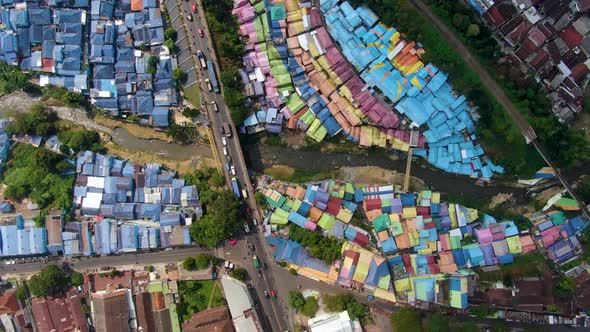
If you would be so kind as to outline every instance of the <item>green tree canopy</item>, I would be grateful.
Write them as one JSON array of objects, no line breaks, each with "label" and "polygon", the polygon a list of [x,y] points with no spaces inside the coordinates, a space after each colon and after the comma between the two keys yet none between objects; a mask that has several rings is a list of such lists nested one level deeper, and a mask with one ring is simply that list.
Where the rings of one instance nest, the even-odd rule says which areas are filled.
[{"label": "green tree canopy", "polygon": [[211,260],[211,255],[202,253],[200,254],[198,254],[195,258],[195,265],[196,269],[201,270],[205,269],[208,267],[209,267]]},{"label": "green tree canopy", "polygon": [[446,332],[450,331],[449,324],[449,319],[445,316],[439,313],[432,313],[427,316],[427,319],[425,328],[425,332]]},{"label": "green tree canopy", "polygon": [[241,267],[236,267],[236,268],[229,273],[229,274],[231,277],[241,281],[246,281],[247,277],[248,279],[248,274],[247,270]]},{"label": "green tree canopy", "polygon": [[83,274],[75,271],[73,271],[70,278],[71,278],[71,282],[72,286],[80,286],[84,283],[84,279]]},{"label": "green tree canopy", "polygon": [[418,311],[414,308],[408,307],[404,307],[399,310],[394,312],[391,317],[392,324],[395,331],[421,331],[420,319],[420,315]]},{"label": "green tree canopy", "polygon": [[63,270],[56,265],[49,265],[42,268],[40,272],[31,277],[29,284],[30,291],[36,296],[44,297],[58,293],[66,289],[69,283],[69,281]]},{"label": "green tree canopy", "polygon": [[95,131],[83,129],[81,130],[73,130],[63,131],[58,133],[58,137],[61,143],[66,145],[70,148],[76,153],[80,151],[91,150],[96,147],[95,145],[100,143],[100,138],[99,134]]},{"label": "green tree canopy", "polygon": [[177,81],[180,82],[185,81],[187,77],[187,76],[186,72],[179,67],[178,67],[174,69],[172,73],[172,78]]},{"label": "green tree canopy", "polygon": [[289,304],[291,308],[299,310],[302,308],[305,303],[305,299],[300,291],[290,291],[288,297]]},{"label": "green tree canopy", "polygon": [[295,226],[291,226],[290,229],[290,239],[299,243],[308,249],[311,256],[323,260],[327,263],[330,264],[341,257],[342,242],[335,237],[325,237],[319,233]]},{"label": "green tree canopy", "polygon": [[48,137],[56,132],[55,124],[58,119],[57,115],[54,111],[50,111],[46,106],[40,103],[36,103],[31,106],[28,112],[14,114],[14,120],[8,127],[9,132],[22,135],[28,134],[29,135],[39,135],[44,137]]},{"label": "green tree canopy", "polygon": [[309,297],[305,299],[305,303],[301,309],[301,313],[306,316],[311,318],[315,317],[315,315],[319,309],[319,306],[317,301],[313,296],[309,296]]},{"label": "green tree canopy", "polygon": [[182,262],[182,266],[185,270],[190,271],[192,271],[196,269],[196,261],[194,257],[188,257]]},{"label": "green tree canopy", "polygon": [[169,39],[175,41],[176,41],[177,37],[177,31],[172,28],[167,28],[165,31],[165,39]]},{"label": "green tree canopy", "polygon": [[199,244],[210,247],[214,247],[222,241],[231,238],[241,226],[241,221],[239,218],[239,212],[240,202],[233,193],[227,190],[223,190],[217,194],[217,199],[207,204],[207,214],[200,219],[199,221],[192,223],[189,230],[192,238]]},{"label": "green tree canopy", "polygon": [[477,37],[480,33],[480,29],[479,25],[475,24],[470,24],[467,29],[466,35],[470,37]]}]

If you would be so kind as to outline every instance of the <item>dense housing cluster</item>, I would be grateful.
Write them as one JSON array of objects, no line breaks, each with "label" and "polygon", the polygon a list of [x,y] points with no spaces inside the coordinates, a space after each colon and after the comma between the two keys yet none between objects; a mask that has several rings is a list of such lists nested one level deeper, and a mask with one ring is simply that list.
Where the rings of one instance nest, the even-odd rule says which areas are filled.
[{"label": "dense housing cluster", "polygon": [[[465,269],[513,263],[516,257],[545,249],[549,258],[560,264],[575,259],[582,250],[577,237],[589,223],[578,217],[568,219],[561,211],[542,214],[535,218],[535,232],[520,231],[513,221],[497,221],[493,217],[460,205],[443,202],[439,192],[401,193],[393,186],[373,186],[330,180],[301,186],[275,181],[268,177],[262,177],[259,183],[266,201],[272,210],[265,228],[269,243],[275,247],[275,258],[297,266],[300,274],[330,283],[352,288],[373,291],[375,296],[394,301],[413,303],[419,301],[448,305],[462,310],[467,307],[468,279],[464,278]],[[300,227],[344,240],[341,259],[331,265],[312,257],[308,251],[297,242],[278,237],[285,234],[281,226],[289,222]],[[362,228],[351,224],[354,212],[363,212],[369,224]]]},{"label": "dense housing cluster", "polygon": [[377,146],[406,153],[412,148],[414,154],[424,157],[432,164],[446,171],[468,175],[475,178],[490,179],[494,173],[503,173],[503,168],[495,165],[485,156],[475,134],[475,109],[468,105],[465,97],[457,94],[449,84],[447,75],[431,64],[426,65],[420,60],[425,51],[418,43],[402,40],[400,32],[379,22],[377,16],[365,7],[354,8],[346,1],[322,1],[319,7],[313,7],[310,1],[288,1],[283,4],[270,4],[260,1],[235,0],[234,12],[240,23],[240,32],[247,40],[246,54],[240,75],[248,94],[261,108],[245,120],[242,130],[251,134],[264,130],[274,133],[280,133],[284,121],[288,129],[303,129],[308,136],[319,142],[325,138],[343,132],[346,137],[364,147]]},{"label": "dense housing cluster", "polygon": [[163,170],[158,164],[139,165],[107,155],[101,155],[89,151],[79,152],[77,160],[77,176],[74,191],[74,205],[80,221],[65,222],[65,211],[51,211],[44,218],[42,227],[32,219],[36,216],[25,216],[12,213],[12,207],[9,203],[6,210],[2,204],[3,217],[0,222],[1,256],[8,257],[46,254],[73,256],[106,255],[119,253],[191,245],[188,227],[193,219],[197,220],[204,214],[195,186],[186,186],[183,179],[176,179],[174,172]]},{"label": "dense housing cluster", "polygon": [[[167,47],[163,46],[165,38],[164,20],[158,2],[154,0],[115,1],[95,0],[77,0],[72,3],[63,1],[51,1],[47,4],[41,1],[3,1],[0,5],[0,17],[3,27],[0,31],[0,59],[8,64],[20,66],[21,70],[41,73],[39,80],[40,85],[60,86],[89,96],[93,105],[117,116],[131,114],[143,117],[155,127],[167,127],[170,107],[178,106],[179,98],[172,72],[176,65]],[[155,56],[155,65],[148,60]]]},{"label": "dense housing cluster", "polygon": [[542,82],[548,91],[548,95],[552,103],[552,110],[561,122],[571,123],[583,107],[583,96],[589,73],[588,60],[590,53],[590,18],[587,14],[590,9],[590,2],[569,0],[553,1],[536,1],[524,0],[508,1],[502,0],[488,1],[470,0],[469,2],[498,36],[509,61],[523,71],[531,73]]}]

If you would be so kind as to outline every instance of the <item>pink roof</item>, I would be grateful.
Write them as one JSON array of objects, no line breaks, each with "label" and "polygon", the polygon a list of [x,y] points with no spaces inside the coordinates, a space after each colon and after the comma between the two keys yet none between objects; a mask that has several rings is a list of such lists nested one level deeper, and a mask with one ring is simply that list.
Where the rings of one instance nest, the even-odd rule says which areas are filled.
[{"label": "pink roof", "polygon": [[552,227],[540,233],[543,239],[543,243],[545,247],[548,247],[555,243],[560,237],[560,228],[558,227]]},{"label": "pink roof", "polygon": [[320,43],[324,49],[333,46],[333,43],[328,33],[324,27],[320,27],[322,28],[317,29],[317,35],[320,42]]},{"label": "pink roof", "polygon": [[491,232],[489,228],[486,228],[482,229],[476,230],[476,234],[479,242],[480,244],[484,244],[491,243],[493,239],[492,233]]}]

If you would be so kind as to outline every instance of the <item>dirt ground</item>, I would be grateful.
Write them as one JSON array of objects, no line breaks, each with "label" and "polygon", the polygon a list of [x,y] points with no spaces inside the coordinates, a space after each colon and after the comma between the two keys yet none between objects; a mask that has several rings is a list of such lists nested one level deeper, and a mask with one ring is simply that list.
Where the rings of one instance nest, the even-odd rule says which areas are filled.
[{"label": "dirt ground", "polygon": [[489,204],[489,207],[492,209],[512,199],[513,198],[513,194],[501,193],[494,196]]},{"label": "dirt ground", "polygon": [[149,154],[144,152],[131,150],[125,148],[117,145],[111,142],[107,142],[105,145],[107,148],[109,153],[134,162],[143,164],[150,163],[158,163],[170,169],[176,170],[181,176],[189,174],[196,169],[199,169],[209,167],[217,167],[214,159],[200,156],[194,156],[189,159],[182,161],[175,161],[163,158],[154,154]]},{"label": "dirt ground", "polygon": [[[404,175],[396,171],[373,166],[364,166],[362,167],[344,167],[340,169],[340,177],[344,180],[358,183],[375,184],[397,184],[402,185],[403,183]],[[427,189],[427,187],[423,181],[415,177],[411,177],[410,182],[410,191],[419,191]]]},{"label": "dirt ground", "polygon": [[94,118],[94,122],[100,125],[107,127],[111,129],[120,128],[125,128],[129,133],[138,138],[145,139],[156,139],[168,142],[173,142],[165,133],[161,131],[157,131],[152,128],[117,120],[100,115],[98,115]]}]

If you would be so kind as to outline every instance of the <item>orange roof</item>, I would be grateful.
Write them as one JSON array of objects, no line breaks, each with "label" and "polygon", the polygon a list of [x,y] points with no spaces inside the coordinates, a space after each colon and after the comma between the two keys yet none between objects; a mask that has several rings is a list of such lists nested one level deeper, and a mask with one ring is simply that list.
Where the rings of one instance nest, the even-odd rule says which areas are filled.
[{"label": "orange roof", "polygon": [[166,306],[164,298],[164,294],[161,292],[154,292],[156,293],[152,293],[152,299],[154,310],[154,311],[161,310],[166,308]]},{"label": "orange roof", "polygon": [[323,213],[319,208],[311,206],[309,213],[309,218],[312,222],[317,223]]},{"label": "orange roof", "polygon": [[410,247],[410,244],[409,239],[407,233],[402,233],[402,234],[395,236],[395,241],[397,245],[398,249],[406,249]]},{"label": "orange roof", "polygon": [[141,0],[131,0],[131,10],[134,11],[141,11],[144,9],[143,5],[143,1]]},{"label": "orange roof", "polygon": [[16,297],[16,289],[10,289],[6,291],[5,290],[4,294],[0,297],[0,315],[8,313],[13,313],[17,312],[20,308]]}]

